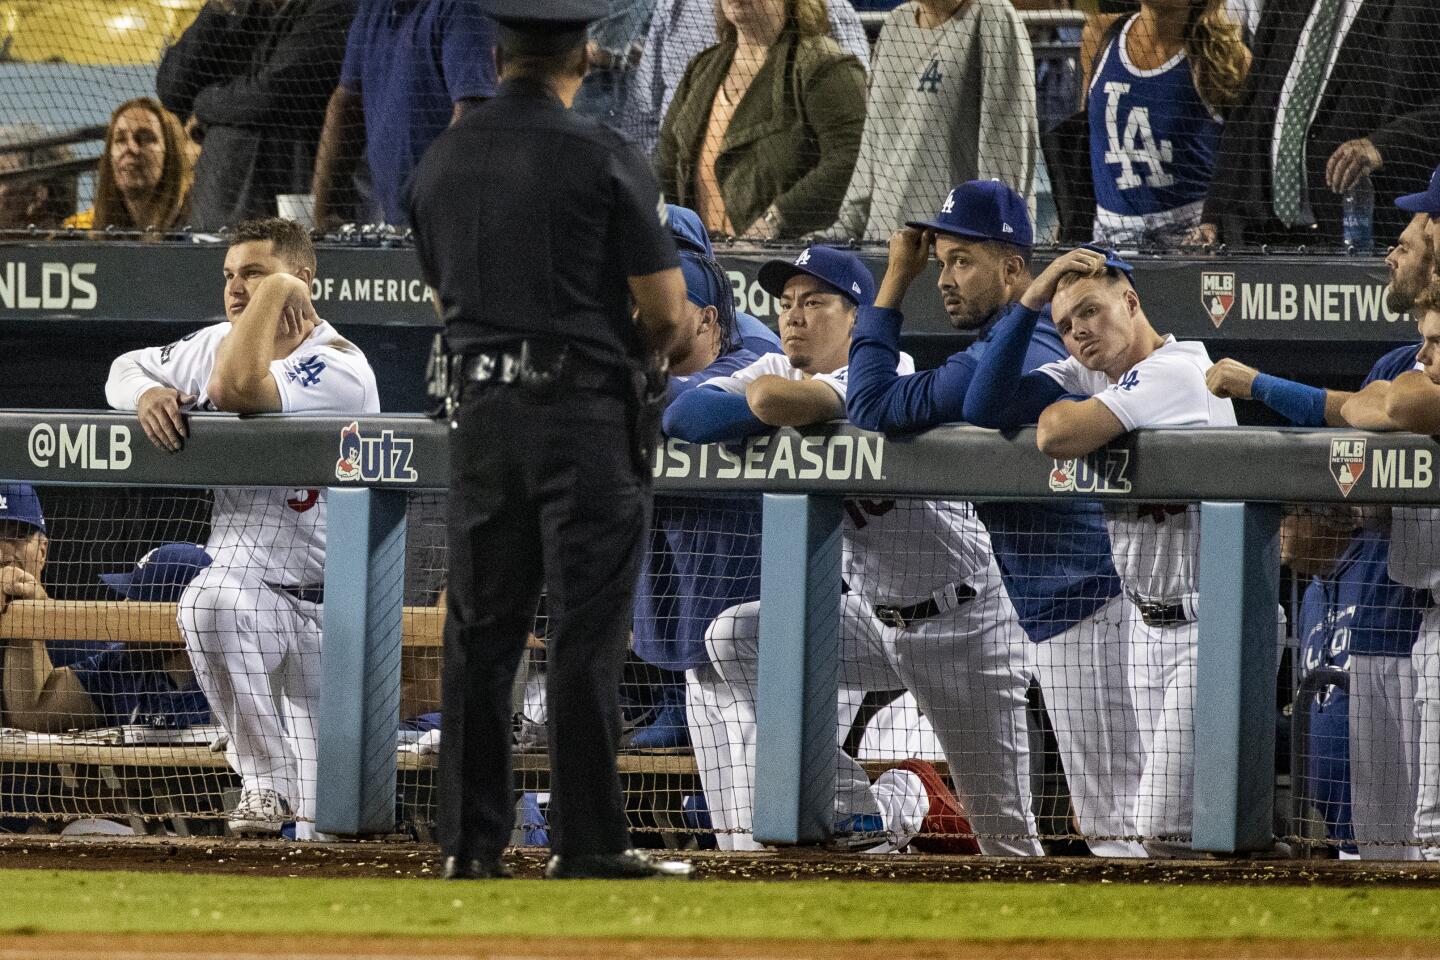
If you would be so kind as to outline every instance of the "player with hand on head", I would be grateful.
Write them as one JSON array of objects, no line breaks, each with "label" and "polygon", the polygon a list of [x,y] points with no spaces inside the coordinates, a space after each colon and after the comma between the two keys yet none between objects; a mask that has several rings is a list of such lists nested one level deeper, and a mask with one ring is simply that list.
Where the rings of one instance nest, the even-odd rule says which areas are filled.
[{"label": "player with hand on head", "polygon": [[40,578],[48,555],[49,541],[41,504],[35,490],[28,484],[2,484],[0,488],[0,615],[6,611],[13,600],[48,599]]},{"label": "player with hand on head", "polygon": [[[714,259],[714,251],[708,232],[698,214],[694,210],[668,203],[669,225],[679,251],[700,254],[707,258]],[[733,336],[733,345],[743,347],[758,356],[768,353],[781,353],[781,345],[777,334],[757,318],[736,308]]]},{"label": "player with hand on head", "polygon": [[[1415,589],[1397,582],[1387,573],[1392,546],[1389,531],[1366,526],[1354,537],[1337,567],[1340,589],[1356,591],[1349,633],[1349,760],[1351,771],[1351,820],[1363,859],[1408,859],[1419,856],[1411,842],[1418,745],[1413,719],[1415,680],[1411,657],[1418,629],[1409,621],[1419,616]],[[1322,389],[1265,374],[1229,358],[1219,359],[1206,374],[1207,386],[1219,397],[1258,400],[1297,426],[1311,427],[1385,424],[1384,405],[1391,381],[1417,368],[1421,343],[1411,343],[1386,353],[1374,365],[1357,393]],[[1432,281],[1436,262],[1427,232],[1433,216],[1440,215],[1440,171],[1438,167],[1426,192],[1401,197],[1395,202],[1413,216],[1386,258],[1389,280],[1385,295],[1387,308],[1396,313],[1412,312]],[[1343,411],[1356,419],[1353,425]]]},{"label": "player with hand on head", "polygon": [[[1032,660],[1055,731],[1080,829],[1096,856],[1144,857],[1144,849],[1134,841],[1133,805],[1140,777],[1141,747],[1122,655],[1126,616],[1103,517],[1095,503],[1053,500],[1040,503],[983,502],[974,508],[987,529],[1005,588],[1026,634],[1033,643]],[[951,190],[934,220],[911,223],[891,238],[889,263],[874,307],[860,311],[850,352],[849,419],[868,429],[904,434],[966,419],[966,394],[977,371],[995,348],[998,326],[1021,309],[1016,302],[1031,282],[1029,267],[1033,230],[1024,199],[999,181],[970,181]],[[953,327],[979,335],[970,347],[951,356],[937,369],[905,375],[896,373],[903,298],[930,259],[932,246],[940,265],[938,288]],[[1044,310],[1024,342],[1014,343],[1023,370],[1032,370],[1068,355]]]},{"label": "player with hand on head", "polygon": [[[215,562],[190,583],[180,600],[179,622],[198,680],[234,749],[243,792],[229,822],[236,833],[277,834],[283,822],[296,818],[298,839],[313,838],[316,767],[315,716],[318,708],[326,526],[324,491],[269,488],[216,488],[211,534],[205,548]],[[374,374],[362,352],[317,315],[309,297],[317,261],[307,230],[292,221],[269,219],[242,223],[235,229],[223,266],[226,321],[206,327],[172,344],[129,352],[113,361],[105,392],[112,408],[135,411],[155,446],[175,452],[183,447],[186,409],[243,413],[378,413],[379,403]]]},{"label": "player with hand on head", "polygon": [[[1158,334],[1149,322],[1132,281],[1133,268],[1112,251],[1086,245],[1060,256],[1028,286],[1016,309],[997,326],[991,348],[969,387],[965,406],[969,422],[1004,429],[1036,422],[1038,447],[1056,459],[1082,458],[1127,432],[1141,427],[1236,426],[1232,403],[1207,391],[1204,377],[1211,363],[1203,345]],[[1153,855],[1188,846],[1192,825],[1195,671],[1198,630],[1199,509],[1183,505],[1124,505],[1107,509],[1114,561],[1138,614],[1131,631],[1131,672],[1145,758],[1138,795],[1135,824]],[[1025,374],[1023,353],[1046,305],[1070,356]]]},{"label": "player with hand on head", "polygon": [[[837,830],[853,845],[881,840],[891,848],[903,847],[916,832],[949,835],[916,839],[917,849],[1016,855],[1040,854],[1030,802],[1024,642],[991,557],[989,540],[969,504],[922,501],[847,501],[843,530],[844,578],[851,591],[840,598],[841,688],[848,691],[910,689],[944,745],[956,784],[974,828],[932,764],[909,759],[871,785],[862,768],[837,746]],[[847,353],[856,311],[873,299],[873,277],[853,253],[811,245],[794,262],[770,261],[760,271],[760,285],[780,300],[783,355],[770,355],[730,377],[714,380],[677,401],[666,414],[666,433],[694,442],[736,439],[780,426],[803,426],[843,417]],[[759,603],[748,603],[720,614],[706,635],[710,663],[690,671],[692,704],[699,691],[719,725],[697,726],[698,712],[692,712],[692,736],[715,827],[739,834],[718,839],[734,848],[750,848],[758,661]],[[903,354],[894,361],[909,373],[914,363]]]}]

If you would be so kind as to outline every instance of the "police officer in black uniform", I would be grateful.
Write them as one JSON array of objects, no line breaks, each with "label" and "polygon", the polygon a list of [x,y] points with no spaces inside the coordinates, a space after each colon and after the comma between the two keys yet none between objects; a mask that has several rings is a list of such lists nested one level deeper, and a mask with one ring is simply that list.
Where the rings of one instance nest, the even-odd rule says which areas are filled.
[{"label": "police officer in black uniform", "polygon": [[429,148],[409,185],[409,211],[425,279],[437,291],[450,362],[437,365],[447,375],[452,414],[448,606],[444,642],[444,735],[439,767],[441,845],[447,879],[509,876],[501,857],[515,820],[511,760],[511,685],[545,583],[551,624],[547,641],[552,857],[545,873],[549,878],[687,876],[689,864],[659,861],[631,848],[616,761],[619,732],[618,692],[650,512],[649,454],[656,428],[655,401],[684,308],[684,284],[654,178],[642,155],[618,134],[568,109],[587,71],[586,25],[606,12],[604,0],[481,0],[480,7],[499,22],[500,89],[494,98],[467,113]]}]

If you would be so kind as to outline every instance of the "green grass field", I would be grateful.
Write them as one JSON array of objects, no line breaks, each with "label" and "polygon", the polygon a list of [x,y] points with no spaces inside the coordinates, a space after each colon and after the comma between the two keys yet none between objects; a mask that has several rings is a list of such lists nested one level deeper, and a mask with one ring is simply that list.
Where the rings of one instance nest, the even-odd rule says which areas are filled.
[{"label": "green grass field", "polygon": [[1054,939],[1411,938],[1440,942],[1440,895],[1431,889],[1266,887],[1100,884],[898,884],[850,882],[632,882],[622,883],[517,881],[455,884],[415,880],[254,878],[203,874],[5,870],[0,871],[0,933],[175,933],[327,935],[774,938],[818,940],[899,939],[997,940],[1043,936]]}]

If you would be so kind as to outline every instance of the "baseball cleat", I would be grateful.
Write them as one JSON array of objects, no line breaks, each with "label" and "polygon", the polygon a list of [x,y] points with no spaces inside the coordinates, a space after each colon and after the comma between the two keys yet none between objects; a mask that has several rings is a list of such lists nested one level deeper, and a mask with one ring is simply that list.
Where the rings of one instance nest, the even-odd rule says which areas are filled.
[{"label": "baseball cleat", "polygon": [[884,844],[889,844],[894,839],[886,827],[883,817],[878,814],[852,814],[834,824],[831,838],[826,844],[827,849],[837,852],[845,852],[856,853],[865,851]]},{"label": "baseball cleat", "polygon": [[510,867],[501,860],[483,861],[479,859],[466,860],[452,856],[445,858],[442,870],[442,880],[453,880],[507,879],[514,877]]},{"label": "baseball cleat", "polygon": [[972,827],[957,798],[947,785],[933,764],[921,759],[911,758],[899,763],[896,768],[915,774],[921,781],[929,799],[929,809],[921,825],[920,833],[910,841],[909,847],[920,852],[944,854],[975,855],[981,852]]},{"label": "baseball cleat", "polygon": [[684,879],[692,876],[693,868],[689,862],[658,860],[641,850],[631,849],[615,854],[552,855],[545,871],[546,879],[634,879],[657,878]]},{"label": "baseball cleat", "polygon": [[288,801],[276,791],[261,789],[243,789],[235,807],[230,813],[228,820],[230,832],[238,836],[278,836],[286,822],[294,819]]}]

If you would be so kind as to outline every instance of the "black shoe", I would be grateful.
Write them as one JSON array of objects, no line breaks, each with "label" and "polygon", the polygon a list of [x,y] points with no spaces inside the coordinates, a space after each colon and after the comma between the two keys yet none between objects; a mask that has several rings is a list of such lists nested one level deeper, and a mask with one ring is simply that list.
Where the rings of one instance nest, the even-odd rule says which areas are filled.
[{"label": "black shoe", "polygon": [[513,878],[513,873],[509,866],[502,861],[485,862],[475,859],[465,861],[453,856],[445,858],[442,873],[442,880],[504,879]]},{"label": "black shoe", "polygon": [[547,879],[603,879],[688,878],[693,874],[690,862],[659,860],[640,850],[631,849],[617,854],[592,854],[552,856],[544,873]]}]

